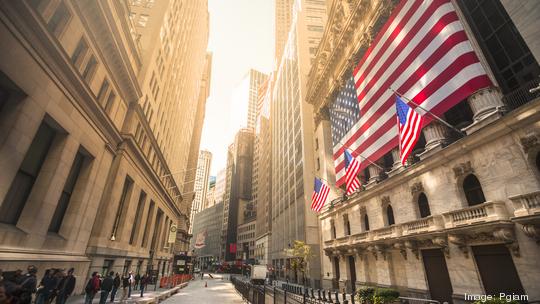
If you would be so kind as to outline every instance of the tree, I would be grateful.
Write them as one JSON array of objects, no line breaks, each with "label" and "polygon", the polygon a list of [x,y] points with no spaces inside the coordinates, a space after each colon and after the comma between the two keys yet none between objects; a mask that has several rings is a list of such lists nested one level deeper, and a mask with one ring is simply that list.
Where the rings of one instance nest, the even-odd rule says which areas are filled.
[{"label": "tree", "polygon": [[302,274],[304,285],[306,280],[306,275],[309,276],[309,264],[314,255],[311,250],[311,246],[306,244],[303,241],[295,240],[292,248],[286,250],[287,255],[291,257],[291,266],[295,271],[300,271]]}]

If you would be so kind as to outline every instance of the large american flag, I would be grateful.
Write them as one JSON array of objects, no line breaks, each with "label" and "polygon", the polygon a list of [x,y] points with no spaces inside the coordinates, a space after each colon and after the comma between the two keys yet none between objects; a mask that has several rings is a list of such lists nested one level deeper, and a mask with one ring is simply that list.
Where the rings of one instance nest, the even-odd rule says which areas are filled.
[{"label": "large american flag", "polygon": [[[334,156],[337,185],[341,186],[345,181],[345,164],[342,151],[347,147],[356,153],[374,162],[399,144],[396,123],[396,112],[394,94],[389,88],[394,89],[436,115],[440,115],[479,89],[490,86],[491,82],[482,67],[465,33],[462,25],[450,0],[433,0],[429,1],[411,0],[403,0],[396,7],[352,73],[357,105],[348,104],[350,87],[348,83],[330,110],[334,140]],[[362,161],[362,169],[369,164],[369,161]],[[430,122],[429,117],[425,117],[424,125]]]}]

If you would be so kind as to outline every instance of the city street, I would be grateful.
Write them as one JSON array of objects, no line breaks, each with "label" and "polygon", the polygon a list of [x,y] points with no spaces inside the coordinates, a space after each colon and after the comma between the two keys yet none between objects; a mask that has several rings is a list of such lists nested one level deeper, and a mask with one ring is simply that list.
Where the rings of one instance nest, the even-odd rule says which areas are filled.
[{"label": "city street", "polygon": [[[238,294],[229,280],[227,275],[214,275],[214,279],[210,279],[206,274],[205,279],[201,281],[199,277],[190,282],[186,288],[182,289],[176,294],[163,302],[161,303],[170,304],[175,304],[180,303],[184,304],[193,303],[201,304],[212,303],[229,304],[244,303],[239,293]],[[207,287],[205,287],[205,283],[207,283]]]}]

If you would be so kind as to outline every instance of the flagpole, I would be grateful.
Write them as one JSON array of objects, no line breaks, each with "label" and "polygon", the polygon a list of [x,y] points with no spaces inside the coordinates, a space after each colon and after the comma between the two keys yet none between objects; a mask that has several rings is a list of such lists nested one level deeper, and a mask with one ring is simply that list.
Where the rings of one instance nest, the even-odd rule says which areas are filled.
[{"label": "flagpole", "polygon": [[[371,164],[382,170],[384,170],[384,168],[379,165],[375,163],[369,159],[360,154],[357,153],[351,149],[346,147],[345,149],[349,150],[350,151],[354,154],[355,154],[360,157],[366,160]],[[345,146],[344,143],[343,145]]]},{"label": "flagpole", "polygon": [[430,111],[421,106],[410,99],[401,94],[394,90],[390,87],[389,89],[397,95],[405,99],[407,103],[411,103],[411,104],[429,114],[435,119],[449,128],[463,136],[467,135],[462,131],[451,125],[438,116],[434,114]]}]

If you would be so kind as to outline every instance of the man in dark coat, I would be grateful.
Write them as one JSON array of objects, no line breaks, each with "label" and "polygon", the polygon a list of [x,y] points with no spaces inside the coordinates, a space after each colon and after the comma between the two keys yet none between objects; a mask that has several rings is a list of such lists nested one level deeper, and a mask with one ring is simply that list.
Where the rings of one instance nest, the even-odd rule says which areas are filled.
[{"label": "man in dark coat", "polygon": [[113,281],[113,288],[111,294],[111,299],[110,301],[111,303],[114,302],[115,297],[118,290],[121,284],[121,279],[118,272],[116,275]]},{"label": "man in dark coat", "polygon": [[85,304],[92,304],[93,298],[94,298],[96,293],[100,290],[101,280],[100,282],[99,276],[97,272],[93,272],[91,277],[87,283],[85,290],[86,295],[85,300]]},{"label": "man in dark coat", "polygon": [[58,295],[56,299],[56,304],[65,304],[66,301],[69,296],[73,293],[76,283],[76,279],[73,274],[74,272],[74,268],[70,268],[68,271],[67,275],[62,278],[59,283],[57,288],[58,290]]},{"label": "man in dark coat", "polygon": [[36,275],[37,273],[37,269],[34,265],[30,265],[27,270],[28,270],[27,274],[22,278],[20,279],[20,283],[18,287],[18,291],[19,301],[20,304],[30,304],[32,301],[32,294],[36,293],[37,281]]},{"label": "man in dark coat", "polygon": [[114,281],[113,277],[114,273],[112,270],[103,280],[101,286],[101,291],[100,304],[106,304],[106,301],[109,295],[109,294],[113,288]]}]

